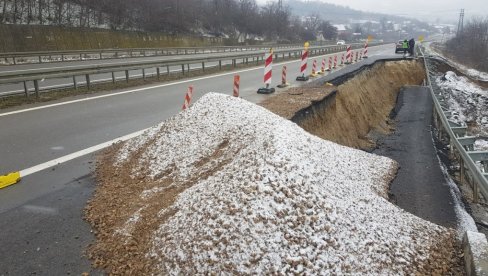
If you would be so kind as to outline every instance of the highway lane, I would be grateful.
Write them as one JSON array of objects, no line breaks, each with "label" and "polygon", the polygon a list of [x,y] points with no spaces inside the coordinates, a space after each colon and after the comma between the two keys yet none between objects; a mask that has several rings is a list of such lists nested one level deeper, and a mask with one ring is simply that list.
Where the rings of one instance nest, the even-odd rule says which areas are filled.
[{"label": "highway lane", "polygon": [[[6,112],[22,111],[9,115],[0,115],[0,129],[7,129],[0,132],[0,172],[10,169],[25,168],[156,124],[180,111],[186,89],[189,84],[194,84],[196,99],[209,91],[232,94],[232,73],[197,80],[193,79],[156,88],[142,87],[144,90],[126,94],[113,94],[121,91],[99,94],[94,97],[109,96],[57,106],[48,107],[54,103],[39,104],[11,109]],[[89,263],[83,255],[84,250],[93,238],[88,226],[82,219],[83,208],[95,187],[93,172],[95,164],[95,154],[89,154],[28,176],[22,179],[20,183],[0,191],[0,254],[2,258],[0,265],[0,275],[23,275],[32,274],[43,275],[80,274],[91,270]],[[262,81],[262,67],[241,72],[241,94],[243,98],[257,103],[268,96],[255,94]],[[369,55],[388,55],[392,53],[392,45],[372,48]],[[287,65],[289,69],[290,82],[297,86],[296,81],[290,81],[297,75],[299,61]],[[279,81],[281,65],[275,65],[274,85]],[[61,104],[66,101],[89,99],[85,95],[55,102]],[[48,108],[22,112],[26,108],[47,107]],[[98,275],[101,271],[92,271],[92,275]]]},{"label": "highway lane", "polygon": [[[232,90],[234,71],[217,75],[155,85],[134,89],[128,89],[114,92],[135,91],[119,95],[113,96],[113,92],[98,94],[109,97],[97,98],[92,95],[72,97],[75,99],[93,99],[91,100],[4,116],[0,112],[0,129],[5,130],[0,132],[0,140],[2,145],[0,149],[0,173],[15,170],[21,170],[76,151],[149,127],[167,118],[180,110],[186,90],[189,85],[195,85],[194,101],[207,92],[212,91],[230,94]],[[241,97],[256,102],[264,97],[255,93],[262,84],[262,67],[241,70]],[[289,81],[293,86],[297,84],[294,79],[299,73],[299,61],[287,62]],[[391,46],[387,45],[371,48],[371,54],[388,52]],[[281,65],[275,65],[274,85],[278,84],[281,78]],[[61,100],[57,102],[64,102],[68,100]]]}]

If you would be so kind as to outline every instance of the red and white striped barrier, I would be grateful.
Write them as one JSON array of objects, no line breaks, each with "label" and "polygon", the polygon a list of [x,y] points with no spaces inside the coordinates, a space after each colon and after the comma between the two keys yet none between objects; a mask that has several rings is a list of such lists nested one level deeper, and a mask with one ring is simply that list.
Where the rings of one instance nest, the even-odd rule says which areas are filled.
[{"label": "red and white striped barrier", "polygon": [[282,80],[280,85],[278,85],[279,88],[283,88],[288,86],[289,84],[287,82],[287,68],[288,67],[284,66],[282,68]]},{"label": "red and white striped barrier", "polygon": [[308,60],[308,54],[309,42],[306,42],[304,45],[304,49],[302,53],[301,59],[300,74],[296,79],[298,81],[307,81],[309,80],[309,76],[305,76],[306,72]]},{"label": "red and white striped barrier", "polygon": [[343,52],[341,59],[341,64],[339,65],[343,66],[345,62],[345,55]]},{"label": "red and white striped barrier", "polygon": [[240,77],[239,75],[235,75],[234,77],[234,81],[233,96],[235,97],[239,97],[239,91],[240,81]]},{"label": "red and white striped barrier", "polygon": [[352,61],[352,55],[351,46],[349,45],[347,46],[346,59],[346,64],[349,63],[353,62]]},{"label": "red and white striped barrier", "polygon": [[325,69],[326,64],[326,60],[324,57],[322,60],[321,73],[324,73],[326,68]]},{"label": "red and white striped barrier", "polygon": [[257,93],[264,94],[269,94],[275,92],[275,88],[270,87],[272,80],[272,75],[273,55],[273,49],[271,48],[269,52],[265,54],[265,62],[264,77],[264,81],[265,87],[263,88],[259,88],[257,92]]},{"label": "red and white striped barrier", "polygon": [[268,88],[271,83],[272,79],[272,74],[273,56],[273,50],[271,49],[269,53],[266,54],[265,59],[264,81],[264,83]]},{"label": "red and white striped barrier", "polygon": [[308,58],[308,49],[305,49],[302,54],[301,61],[300,73],[304,76],[307,68]]},{"label": "red and white striped barrier", "polygon": [[311,76],[316,76],[317,74],[316,67],[317,69],[317,62],[315,58],[313,61],[312,70],[312,72]]},{"label": "red and white striped barrier", "polygon": [[364,58],[368,58],[368,42],[366,42],[364,48]]},{"label": "red and white striped barrier", "polygon": [[337,55],[335,55],[334,58],[334,66],[333,67],[334,69],[337,68]]},{"label": "red and white striped barrier", "polygon": [[329,57],[328,67],[328,71],[331,71],[332,69],[332,56]]},{"label": "red and white striped barrier", "polygon": [[193,92],[193,86],[189,86],[186,94],[185,97],[184,106],[183,104],[182,110],[184,110],[188,108],[189,108],[190,105]]},{"label": "red and white striped barrier", "polygon": [[358,50],[357,52],[356,50],[355,57],[355,62],[358,62],[359,54]]}]

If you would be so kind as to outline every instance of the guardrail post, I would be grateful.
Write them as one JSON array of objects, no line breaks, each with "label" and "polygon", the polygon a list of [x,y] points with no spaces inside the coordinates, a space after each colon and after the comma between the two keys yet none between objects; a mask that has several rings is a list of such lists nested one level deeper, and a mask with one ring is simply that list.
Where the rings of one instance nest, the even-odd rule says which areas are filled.
[{"label": "guardrail post", "polygon": [[223,61],[219,60],[219,70],[222,70],[222,62]]},{"label": "guardrail post", "polygon": [[132,57],[133,57],[133,51],[129,51],[129,56]]},{"label": "guardrail post", "polygon": [[189,54],[188,53],[186,48],[184,51],[185,55]]},{"label": "guardrail post", "polygon": [[26,98],[29,98],[29,93],[26,81],[23,82],[24,90]]},{"label": "guardrail post", "polygon": [[472,181],[473,189],[473,202],[475,203],[479,203],[479,190],[478,183],[475,182],[477,181]]},{"label": "guardrail post", "polygon": [[36,97],[36,98],[38,101],[40,97],[39,93],[39,89],[38,80],[34,80],[34,85]]},{"label": "guardrail post", "polygon": [[170,73],[170,69],[168,64],[166,67],[167,71],[167,75],[171,74]]},{"label": "guardrail post", "polygon": [[157,79],[160,80],[160,69],[158,66],[156,69],[157,75]]},{"label": "guardrail post", "polygon": [[102,52],[100,52],[99,55],[100,60],[102,60]]},{"label": "guardrail post", "polygon": [[247,56],[246,59],[246,65],[248,65],[249,60]]},{"label": "guardrail post", "polygon": [[80,56],[80,61],[84,60],[83,59],[81,52],[79,56]]},{"label": "guardrail post", "polygon": [[236,60],[234,59],[232,60],[233,64],[234,69],[236,66]]},{"label": "guardrail post", "polygon": [[142,75],[144,82],[146,79],[145,68],[142,68]]},{"label": "guardrail post", "polygon": [[13,64],[16,65],[16,57],[14,55],[13,60]]},{"label": "guardrail post", "polygon": [[89,74],[87,74],[85,75],[87,88],[89,91],[91,87],[90,77]]},{"label": "guardrail post", "polygon": [[187,72],[189,75],[190,71],[190,64],[187,64]]},{"label": "guardrail post", "polygon": [[205,65],[203,61],[202,64],[202,71],[205,72]]},{"label": "guardrail post", "polygon": [[126,81],[128,84],[129,80],[129,71],[127,70],[125,70]]},{"label": "guardrail post", "polygon": [[64,54],[61,54],[61,58],[63,62],[65,61]]},{"label": "guardrail post", "polygon": [[181,69],[183,76],[185,73],[185,68],[183,63],[181,66],[182,71]]},{"label": "guardrail post", "polygon": [[74,89],[76,90],[78,87],[77,83],[76,76],[74,76],[72,77],[73,81]]},{"label": "guardrail post", "polygon": [[39,63],[42,63],[42,56],[39,56]]},{"label": "guardrail post", "polygon": [[115,77],[115,73],[113,72],[111,72],[112,78],[112,82],[114,85],[116,81]]}]

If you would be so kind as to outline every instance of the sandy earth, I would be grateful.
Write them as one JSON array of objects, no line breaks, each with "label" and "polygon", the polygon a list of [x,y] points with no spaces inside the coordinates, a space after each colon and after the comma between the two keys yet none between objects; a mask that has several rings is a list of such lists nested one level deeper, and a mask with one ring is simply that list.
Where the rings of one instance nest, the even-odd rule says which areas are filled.
[{"label": "sandy earth", "polygon": [[140,136],[122,144],[115,145],[100,158],[97,171],[99,187],[86,209],[86,218],[94,227],[97,241],[88,251],[95,265],[115,274],[272,274],[389,274],[402,275],[463,274],[463,264],[454,231],[438,226],[407,213],[389,202],[387,196],[389,184],[397,169],[397,164],[393,160],[335,144],[310,134],[295,124],[260,107],[243,100],[209,92],[188,110],[176,115]]}]

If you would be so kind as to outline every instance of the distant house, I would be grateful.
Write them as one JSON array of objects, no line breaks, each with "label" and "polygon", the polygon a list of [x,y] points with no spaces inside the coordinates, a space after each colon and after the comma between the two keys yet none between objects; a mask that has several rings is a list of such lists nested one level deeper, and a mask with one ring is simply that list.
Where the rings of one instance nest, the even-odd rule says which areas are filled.
[{"label": "distant house", "polygon": [[337,29],[338,35],[338,36],[346,34],[348,32],[347,27],[346,25],[342,24],[335,24],[337,25],[332,25]]}]

